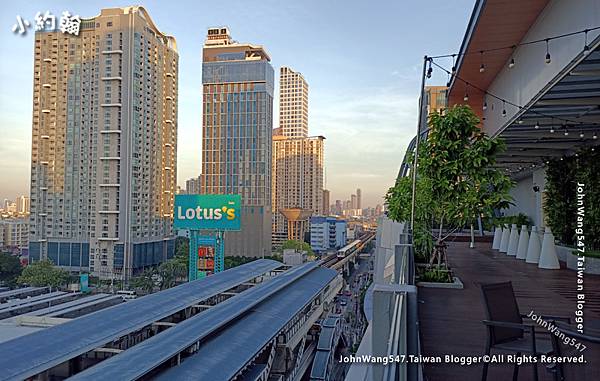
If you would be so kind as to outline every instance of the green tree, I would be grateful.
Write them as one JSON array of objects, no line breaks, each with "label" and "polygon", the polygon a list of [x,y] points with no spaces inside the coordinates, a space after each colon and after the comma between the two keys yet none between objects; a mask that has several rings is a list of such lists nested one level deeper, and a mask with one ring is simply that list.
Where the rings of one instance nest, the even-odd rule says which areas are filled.
[{"label": "green tree", "polygon": [[143,272],[138,276],[132,278],[130,282],[130,286],[135,289],[139,289],[145,291],[143,292],[149,293],[153,292],[156,285],[155,279],[157,274],[155,268],[150,267],[143,270]]},{"label": "green tree", "polygon": [[22,267],[18,256],[14,256],[10,254],[6,253],[0,253],[0,284],[9,285],[13,285],[16,281],[22,271]]},{"label": "green tree", "polygon": [[308,256],[314,256],[314,253],[311,247],[308,243],[302,241],[294,240],[288,240],[282,244],[281,252],[285,249],[292,249],[302,251],[306,251]]},{"label": "green tree", "polygon": [[38,287],[48,286],[56,288],[66,284],[69,276],[68,272],[57,267],[49,260],[41,260],[28,265],[22,272],[17,281],[20,284]]},{"label": "green tree", "polygon": [[255,260],[259,258],[254,257],[232,256],[226,256],[224,259],[224,263],[225,269],[230,269]]},{"label": "green tree", "polygon": [[180,257],[175,257],[162,263],[158,268],[157,272],[160,278],[160,290],[170,288],[176,285],[178,280],[186,277],[187,273],[187,267],[186,263],[181,260]]},{"label": "green tree", "polygon": [[[431,115],[429,121],[429,133],[419,150],[419,159],[414,233],[415,247],[419,246],[417,240],[421,238],[423,247],[432,243],[429,237],[434,221],[438,231],[436,246],[441,248],[446,238],[457,229],[469,224],[473,237],[473,225],[478,217],[489,218],[493,215],[494,210],[509,207],[511,199],[509,193],[513,183],[508,176],[495,166],[496,156],[506,148],[501,139],[488,137],[478,126],[479,120],[469,106],[455,106],[442,115],[436,112]],[[409,221],[412,194],[410,178],[398,179],[394,187],[387,192],[386,201],[390,217],[398,221]],[[451,228],[447,235],[442,235],[445,224]]]},{"label": "green tree", "polygon": [[189,238],[185,237],[177,236],[175,242],[175,256],[183,256],[187,258],[189,254]]}]

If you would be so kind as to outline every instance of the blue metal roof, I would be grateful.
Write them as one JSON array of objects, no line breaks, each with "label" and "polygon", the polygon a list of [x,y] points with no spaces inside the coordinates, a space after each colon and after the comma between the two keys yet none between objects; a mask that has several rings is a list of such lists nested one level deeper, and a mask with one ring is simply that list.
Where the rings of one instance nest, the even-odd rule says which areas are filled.
[{"label": "blue metal roof", "polygon": [[47,290],[47,287],[27,287],[23,288],[6,291],[0,292],[0,302],[6,300],[6,299],[16,297],[22,295],[34,293],[39,293],[39,294],[43,293],[43,291]]},{"label": "blue metal roof", "polygon": [[58,292],[56,293],[52,293],[51,297],[22,304],[17,305],[0,311],[0,319],[10,318],[10,317],[22,314],[22,311],[28,312],[28,310],[45,308],[45,306],[49,306],[55,303],[60,303],[61,301],[74,299],[80,294],[79,292],[71,293]]},{"label": "blue metal roof", "polygon": [[[73,318],[80,317],[77,315],[85,315],[85,313],[78,313],[80,311],[91,308],[97,310],[104,308],[124,302],[122,296],[118,295],[109,295],[101,299],[89,300],[82,299],[79,304],[67,307],[56,311],[50,312],[44,315],[48,317],[54,317]],[[74,315],[64,316],[75,312],[79,314]],[[90,311],[87,313],[96,312],[94,311]]]},{"label": "blue metal roof", "polygon": [[99,293],[101,294],[96,294],[64,303],[56,305],[30,312],[23,314],[30,316],[42,316],[69,308],[73,306],[76,306],[90,302],[107,298],[108,297],[113,295],[107,294]]},{"label": "blue metal roof", "polygon": [[133,380],[143,376],[161,364],[184,350],[199,340],[204,338],[249,310],[262,301],[288,286],[317,267],[317,262],[312,262],[293,268],[274,278],[254,287],[207,310],[178,324],[174,327],[138,344],[133,347],[74,376],[71,380]]},{"label": "blue metal roof", "polygon": [[269,260],[258,260],[197,281],[191,282],[105,309],[62,324],[11,340],[0,344],[0,380],[21,380],[32,376],[81,354],[85,353],[183,309],[209,297],[218,294],[276,268],[281,266],[280,262]]},{"label": "blue metal roof", "polygon": [[253,308],[242,318],[237,320],[225,329],[203,343],[197,353],[184,360],[180,365],[169,369],[154,379],[160,380],[209,380],[213,381],[228,380],[234,376],[240,369],[253,359],[260,350],[273,339],[284,326],[322,291],[324,287],[338,275],[335,270],[320,267],[315,269],[266,301]]},{"label": "blue metal roof", "polygon": [[16,306],[30,304],[37,301],[52,298],[56,296],[68,294],[66,292],[58,291],[43,294],[31,297],[19,299],[13,299],[1,304],[0,305],[0,311],[4,311],[4,310],[12,308]]}]

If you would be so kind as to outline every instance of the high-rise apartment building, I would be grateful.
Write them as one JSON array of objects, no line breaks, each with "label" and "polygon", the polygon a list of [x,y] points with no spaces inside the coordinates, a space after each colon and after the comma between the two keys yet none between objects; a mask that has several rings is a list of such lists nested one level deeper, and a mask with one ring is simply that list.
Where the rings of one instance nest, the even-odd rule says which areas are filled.
[{"label": "high-rise apartment building", "polygon": [[210,28],[203,49],[203,103],[202,194],[239,194],[242,198],[241,232],[225,232],[225,255],[249,256],[253,257],[269,255],[271,250],[271,158],[274,76],[269,56],[262,46],[232,41],[227,28]]},{"label": "high-rise apartment building", "polygon": [[435,111],[440,112],[447,107],[448,102],[447,98],[448,88],[445,86],[425,86],[425,97],[427,108],[427,114],[429,115]]},{"label": "high-rise apartment building", "polygon": [[9,218],[0,220],[0,249],[21,253],[28,247],[29,231],[29,220],[25,217],[18,218]]},{"label": "high-rise apartment building", "polygon": [[[327,207],[324,207],[323,196],[324,164],[324,137],[320,136],[308,137],[308,84],[301,74],[287,67],[282,67],[280,71],[280,127],[273,132],[273,166],[272,170],[273,210],[273,223],[272,230],[274,247],[278,246],[286,239],[296,239],[303,236],[309,230],[308,218],[312,215],[322,215]],[[295,223],[294,226],[300,227],[303,231],[298,232],[289,230],[290,225],[287,216],[301,216],[305,219],[305,223]],[[287,213],[288,209],[301,209],[303,213]]]},{"label": "high-rise apartment building", "polygon": [[362,192],[360,188],[359,187],[356,191],[356,209],[362,209]]},{"label": "high-rise apartment building", "polygon": [[[288,225],[282,211],[289,208],[299,208],[308,212],[306,218],[312,214],[323,215],[323,179],[324,137],[320,136],[300,138],[289,138],[282,136],[273,136],[272,182],[273,200],[273,238],[281,240],[291,237],[287,229]],[[308,231],[308,222],[304,225]],[[275,246],[282,242],[274,242]],[[302,236],[302,233],[294,236]]]},{"label": "high-rise apartment building", "polygon": [[89,268],[92,273],[103,278],[127,278],[136,269],[158,263],[173,255],[174,243],[172,227],[173,199],[176,188],[178,54],[175,39],[160,32],[144,8],[134,7],[103,9],[97,17],[82,19],[78,36],[55,30],[43,30],[35,33],[34,82],[31,174],[30,260],[50,259],[57,265],[73,269]]},{"label": "high-rise apartment building", "polygon": [[280,72],[280,101],[279,106],[280,110],[279,123],[279,128],[281,128],[281,134],[286,137],[297,138],[308,137],[308,85],[302,74],[287,67],[281,67]]},{"label": "high-rise apartment building", "polygon": [[186,180],[186,184],[185,193],[188,194],[200,194],[201,192],[201,183],[202,175],[200,175],[200,176]]}]

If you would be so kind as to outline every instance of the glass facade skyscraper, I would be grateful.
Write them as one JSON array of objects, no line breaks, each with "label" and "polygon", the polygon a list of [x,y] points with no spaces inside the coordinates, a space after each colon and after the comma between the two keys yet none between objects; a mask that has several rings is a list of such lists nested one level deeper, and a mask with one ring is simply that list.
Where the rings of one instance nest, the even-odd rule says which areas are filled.
[{"label": "glass facade skyscraper", "polygon": [[242,231],[225,233],[225,255],[257,257],[271,254],[271,157],[274,72],[268,55],[262,46],[233,42],[226,28],[210,28],[203,50],[203,68],[202,72],[203,96],[202,194],[238,194],[242,196]]}]

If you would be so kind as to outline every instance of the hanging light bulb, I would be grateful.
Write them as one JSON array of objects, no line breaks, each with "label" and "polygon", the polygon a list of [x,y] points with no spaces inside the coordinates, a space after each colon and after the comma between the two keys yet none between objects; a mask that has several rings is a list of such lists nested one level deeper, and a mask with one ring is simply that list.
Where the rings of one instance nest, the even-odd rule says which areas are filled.
[{"label": "hanging light bulb", "polygon": [[570,135],[569,134],[569,133],[568,129],[565,129],[564,134],[566,136]]},{"label": "hanging light bulb", "polygon": [[534,127],[535,129],[539,129],[540,127],[539,122],[536,121],[536,123]]},{"label": "hanging light bulb", "polygon": [[555,131],[553,126],[551,126],[550,131],[550,133],[554,133]]},{"label": "hanging light bulb", "polygon": [[452,54],[452,60],[453,62],[451,70],[452,74],[454,75],[456,71],[455,60],[455,58],[456,54]]},{"label": "hanging light bulb", "polygon": [[428,67],[426,75],[427,78],[431,78],[433,69],[432,68],[432,60],[431,57],[428,61]]},{"label": "hanging light bulb", "polygon": [[487,105],[487,101],[484,97],[484,102],[482,108],[484,111],[486,110],[488,106]]},{"label": "hanging light bulb", "polygon": [[467,82],[465,89],[465,95],[464,95],[463,99],[466,103],[469,99],[468,92],[468,84]]},{"label": "hanging light bulb", "polygon": [[581,138],[585,138],[583,137],[585,136],[583,131],[580,131],[579,137]]},{"label": "hanging light bulb", "polygon": [[597,138],[597,134],[595,131],[592,137],[595,141],[598,137]]},{"label": "hanging light bulb", "polygon": [[549,51],[549,40],[547,39],[545,40],[546,44],[546,51],[545,62],[546,64],[550,64],[551,62],[551,57]]},{"label": "hanging light bulb", "polygon": [[522,118],[518,119],[517,123],[519,124],[523,124],[523,120],[521,119]]},{"label": "hanging light bulb", "polygon": [[508,68],[511,69],[515,66],[515,62],[514,58],[511,58],[511,59],[508,65]]},{"label": "hanging light bulb", "polygon": [[483,56],[484,52],[483,51],[479,52],[481,53],[481,64],[479,70],[480,73],[483,73],[485,70],[485,66],[483,62]]}]

